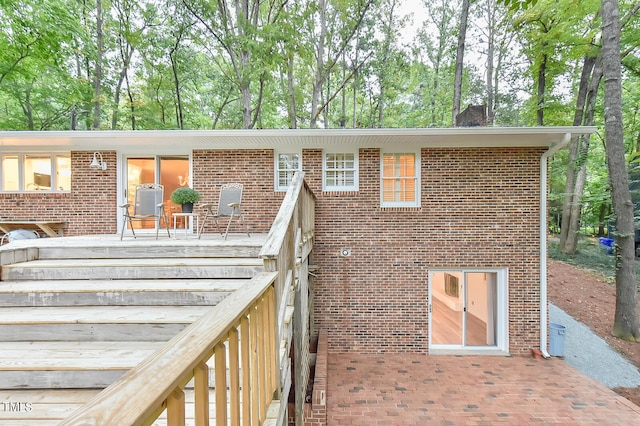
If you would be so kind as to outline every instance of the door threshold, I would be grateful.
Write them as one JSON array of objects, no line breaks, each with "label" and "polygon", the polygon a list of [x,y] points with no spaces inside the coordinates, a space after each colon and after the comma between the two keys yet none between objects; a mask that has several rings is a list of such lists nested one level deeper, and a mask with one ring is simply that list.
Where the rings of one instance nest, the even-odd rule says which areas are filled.
[{"label": "door threshold", "polygon": [[474,356],[510,356],[510,352],[492,348],[493,349],[444,349],[430,348],[429,351],[429,355],[439,355]]}]

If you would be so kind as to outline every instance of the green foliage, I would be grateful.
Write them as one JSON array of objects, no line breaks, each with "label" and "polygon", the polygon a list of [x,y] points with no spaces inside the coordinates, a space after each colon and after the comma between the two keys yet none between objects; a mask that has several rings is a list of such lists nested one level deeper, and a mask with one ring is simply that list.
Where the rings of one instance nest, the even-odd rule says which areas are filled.
[{"label": "green foliage", "polygon": [[[285,128],[291,125],[290,114],[296,117],[298,127],[309,127],[312,88],[314,84],[319,27],[318,1],[278,2],[249,1],[255,19],[250,22],[237,17],[234,1],[115,0],[103,3],[105,36],[102,96],[103,128],[109,128],[112,115],[117,112],[116,129],[207,129],[243,128],[242,87],[248,87],[252,117],[260,128]],[[320,104],[326,103],[319,126],[336,127],[422,127],[451,125],[454,61],[459,12],[451,2],[425,0],[425,26],[415,17],[417,32],[407,38],[407,19],[400,19],[397,0],[342,0],[327,2],[324,76]],[[71,0],[0,0],[0,81],[0,129],[84,129],[90,127],[96,52],[94,3]],[[546,54],[546,94],[543,106],[547,125],[571,124],[580,60],[587,51],[598,49],[599,26],[596,0],[501,0],[504,6],[496,8],[496,63],[495,124],[503,126],[535,125],[535,111],[540,105],[536,96],[536,72]],[[487,37],[486,14],[493,2],[479,0],[472,2],[474,11],[465,57],[462,105],[485,103],[487,98],[486,61]],[[628,153],[636,152],[640,106],[640,61],[636,53],[638,22],[632,20],[623,33],[625,56],[625,118]],[[600,173],[604,158],[594,158],[589,164],[589,186]],[[123,63],[125,49],[133,49],[130,64]],[[354,31],[357,16],[366,9],[360,28]],[[563,169],[559,166],[551,172],[561,180]],[[599,183],[590,193],[604,194]],[[621,2],[623,14],[632,3]],[[124,71],[127,78],[118,86]],[[600,108],[596,120],[602,122]]]},{"label": "green foliage", "polygon": [[498,0],[498,2],[503,4],[513,11],[517,11],[522,10],[535,6],[538,0]]},{"label": "green foliage", "polygon": [[170,199],[173,203],[177,204],[194,203],[200,201],[201,195],[195,190],[191,188],[187,187],[180,187],[173,191],[170,197]]},{"label": "green foliage", "polygon": [[562,261],[584,269],[591,270],[603,275],[610,280],[613,280],[615,276],[615,256],[607,254],[606,250],[599,244],[598,239],[582,237],[579,241],[578,246],[578,250],[575,255],[566,255],[559,250],[557,242],[550,241],[548,246],[549,252],[549,257],[553,259]]}]

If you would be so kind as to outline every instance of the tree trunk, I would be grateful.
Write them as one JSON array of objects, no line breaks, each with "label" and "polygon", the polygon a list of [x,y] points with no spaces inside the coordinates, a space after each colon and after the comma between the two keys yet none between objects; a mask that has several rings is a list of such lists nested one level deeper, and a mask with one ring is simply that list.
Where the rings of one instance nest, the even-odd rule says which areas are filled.
[{"label": "tree trunk", "polygon": [[537,97],[537,126],[544,126],[544,105],[545,101],[546,79],[546,75],[547,55],[543,54],[542,60],[539,67],[538,72]]},{"label": "tree trunk", "polygon": [[[575,249],[566,248],[570,233],[570,228],[575,228],[572,224],[579,221],[579,214],[577,218],[572,214],[575,210],[572,208],[575,204],[575,197],[576,171],[578,163],[581,141],[579,137],[573,137],[571,144],[566,176],[565,193],[561,218],[561,228],[559,248],[563,253],[575,253]],[[584,114],[589,84],[594,66],[597,58],[591,55],[585,57],[580,81],[574,116],[573,125],[576,126],[583,124]],[[577,236],[572,236],[573,241],[577,241]]]},{"label": "tree trunk", "polygon": [[599,217],[598,234],[597,232],[598,237],[604,237],[605,235],[605,221],[608,215],[608,207],[606,204],[602,203],[600,206],[599,213]]},{"label": "tree trunk", "polygon": [[129,99],[130,118],[131,122],[131,128],[132,130],[136,130],[136,126],[135,105],[133,94],[130,83],[128,79],[128,73],[125,78],[126,82],[128,99]]},{"label": "tree trunk", "polygon": [[33,80],[28,84],[26,85],[25,90],[25,99],[23,103],[21,100],[21,106],[26,119],[27,125],[27,130],[35,130],[35,125],[33,115],[33,110],[31,100],[31,95],[33,87]]},{"label": "tree trunk", "polygon": [[493,85],[495,69],[494,68],[495,43],[494,36],[494,29],[492,25],[488,29],[489,33],[487,49],[487,72],[486,76],[487,92],[487,125],[493,126],[494,123],[495,115],[495,89]]},{"label": "tree trunk", "polygon": [[[586,178],[587,159],[590,141],[590,136],[586,134],[583,138],[575,140],[575,146],[572,144],[567,175],[567,185],[565,192],[567,198],[563,207],[563,225],[560,241],[560,250],[567,254],[575,254],[577,250],[579,226],[581,218],[582,197]],[[595,113],[598,93],[604,72],[603,67],[602,49],[596,57],[590,56],[586,57],[580,85],[574,125],[579,126],[582,114],[578,114],[578,108],[584,108],[584,117],[581,123],[586,126],[593,126],[595,119]],[[592,68],[588,90],[586,92],[586,106],[582,98],[583,82],[584,74]],[[630,17],[640,8],[640,4],[637,4],[622,21],[622,25],[629,21]],[[565,216],[565,208],[569,209]],[[575,182],[573,182],[573,175],[575,175]],[[573,183],[573,188],[568,184]],[[564,221],[566,216],[566,224]]]},{"label": "tree trunk", "polygon": [[[339,126],[341,128],[346,128],[346,98],[347,96],[346,91],[346,87],[341,90],[341,114]],[[347,52],[343,51],[342,56],[342,78],[345,82],[346,74],[346,53]],[[354,115],[355,117],[355,110]]]},{"label": "tree trunk", "polygon": [[394,15],[397,4],[397,0],[391,1],[386,23],[383,27],[384,33],[384,37],[382,53],[382,64],[381,64],[379,77],[380,91],[378,103],[378,108],[377,127],[381,128],[384,127],[384,111],[386,100],[387,73],[391,52],[391,46],[393,41],[395,26]]},{"label": "tree trunk", "polygon": [[93,130],[99,129],[101,120],[101,95],[102,73],[103,42],[102,21],[102,0],[96,0],[96,29],[97,51],[94,80],[94,114],[92,126]]},{"label": "tree trunk", "polygon": [[615,250],[616,260],[616,309],[613,328],[613,335],[626,340],[640,341],[640,331],[637,308],[637,290],[635,261],[633,206],[631,198],[625,153],[622,114],[622,93],[620,47],[620,30],[618,0],[603,0],[602,5],[604,89],[605,89],[604,107],[606,151],[613,208],[616,218]]},{"label": "tree trunk", "polygon": [[317,120],[319,104],[319,100],[321,93],[324,76],[324,45],[326,34],[326,5],[325,0],[320,0],[318,4],[320,25],[320,34],[318,35],[316,53],[316,72],[315,79],[313,86],[311,105],[311,109],[310,128],[317,128]]},{"label": "tree trunk", "polygon": [[[455,68],[454,92],[452,119],[453,126],[457,126],[456,118],[460,111],[461,102],[462,82],[464,59],[465,45],[467,29],[468,16],[470,4],[470,0],[463,0],[461,8],[460,28],[459,32]],[[491,77],[488,73],[487,80],[490,81]]]},{"label": "tree trunk", "polygon": [[177,122],[179,129],[184,130],[183,106],[182,105],[181,92],[180,83],[175,55],[176,51],[178,47],[178,41],[172,49],[169,55],[170,56],[172,73],[175,92],[176,98],[176,116]]},{"label": "tree trunk", "polygon": [[565,245],[560,248],[563,253],[570,254],[575,254],[577,250],[579,238],[581,213],[582,209],[582,196],[586,180],[586,158],[590,140],[589,135],[578,138],[580,144],[578,158],[580,165],[573,189],[573,193],[566,196],[571,199],[569,207],[569,218],[570,218],[566,235]]},{"label": "tree trunk", "polygon": [[127,76],[131,58],[135,49],[124,42],[126,45],[121,47],[121,58],[123,62],[123,67],[119,75],[115,90],[114,97],[114,107],[112,115],[111,126],[111,130],[115,130],[117,126],[119,112],[120,94],[121,96],[122,85],[126,78],[128,82]]},{"label": "tree trunk", "polygon": [[296,108],[295,91],[294,64],[294,57],[292,52],[290,52],[287,61],[287,75],[289,98],[289,104],[288,113],[290,125],[291,129],[297,129],[297,117]]},{"label": "tree trunk", "polygon": [[243,128],[247,129],[251,129],[253,127],[252,122],[251,93],[250,87],[250,83],[247,81],[241,83],[240,89],[242,102],[243,122]]}]

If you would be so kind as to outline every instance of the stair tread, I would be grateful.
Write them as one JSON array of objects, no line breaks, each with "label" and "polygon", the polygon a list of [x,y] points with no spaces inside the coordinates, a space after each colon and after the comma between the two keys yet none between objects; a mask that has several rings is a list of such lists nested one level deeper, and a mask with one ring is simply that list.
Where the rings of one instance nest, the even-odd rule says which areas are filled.
[{"label": "stair tread", "polygon": [[102,324],[171,323],[192,323],[210,310],[212,306],[76,306],[70,307],[7,307],[0,309],[0,325],[31,324]]},{"label": "stair tread", "polygon": [[263,261],[258,258],[171,258],[119,259],[42,259],[12,264],[3,266],[3,268],[26,268],[33,269],[38,268],[57,269],[82,266],[85,267],[89,266],[94,268],[103,267],[116,267],[131,268],[148,266],[157,268],[162,267],[191,266],[224,266],[228,265],[235,266],[263,266]]},{"label": "stair tread", "polygon": [[[32,388],[35,392],[27,400],[39,405],[25,419],[49,421],[52,417],[64,418],[85,399],[70,393],[53,403],[38,396],[41,388],[48,395],[60,388],[104,388],[166,344],[171,338],[212,309],[216,304],[249,281],[252,276],[265,269],[259,254],[264,239],[245,241],[225,241],[218,237],[212,240],[125,241],[93,242],[95,238],[42,240],[36,250],[26,251],[17,246],[0,248],[3,259],[0,295],[0,393],[7,388],[12,396],[21,389]],[[0,409],[0,424],[6,419]],[[24,424],[35,424],[29,420]]]},{"label": "stair tread", "polygon": [[110,292],[116,291],[147,292],[151,291],[158,292],[191,291],[235,291],[249,280],[240,278],[238,279],[185,279],[141,280],[84,280],[32,281],[0,281],[0,294],[9,293],[54,292],[58,293],[71,292],[97,292],[101,291]]},{"label": "stair tread", "polygon": [[162,342],[135,342],[126,341],[122,342],[0,342],[0,371],[15,370],[80,370],[87,369],[100,370],[132,368],[166,343]]},{"label": "stair tread", "polygon": [[[60,421],[68,417],[76,410],[100,393],[103,389],[12,389],[4,393],[0,390],[4,403],[21,403],[30,402],[31,411],[12,411],[0,409],[0,423],[4,424],[32,426],[51,426],[58,425]],[[193,389],[184,389],[184,394],[186,406],[185,415],[186,425],[195,425],[193,406],[195,398]],[[212,389],[209,401],[209,409],[211,424],[215,424],[215,398]],[[165,410],[153,424],[167,425]]]}]

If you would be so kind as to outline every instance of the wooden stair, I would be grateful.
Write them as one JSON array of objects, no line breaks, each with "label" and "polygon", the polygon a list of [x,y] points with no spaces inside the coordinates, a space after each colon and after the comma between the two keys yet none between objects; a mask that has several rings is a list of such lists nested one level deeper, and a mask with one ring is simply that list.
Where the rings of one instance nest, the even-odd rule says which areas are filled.
[{"label": "wooden stair", "polygon": [[[263,241],[258,235],[238,241],[206,240],[141,240],[119,241],[114,235],[91,239],[57,238],[29,241],[40,246],[28,248],[25,241],[17,241],[1,248],[2,266],[0,286],[0,390],[37,389],[89,389],[106,387],[242,285],[263,268],[261,259],[256,258]],[[10,245],[18,242],[13,251]]]},{"label": "wooden stair", "polygon": [[[0,391],[1,400],[0,404],[0,425],[7,426],[57,426],[62,421],[99,393],[102,389],[32,389],[28,390],[13,391],[4,394]],[[194,394],[192,389],[185,389],[185,399],[186,403],[185,412],[185,426],[196,426],[194,415]],[[152,425],[157,426],[163,426],[167,424],[167,416],[165,410]],[[215,392],[211,390],[209,412],[213,414],[216,410],[215,399]]]}]

